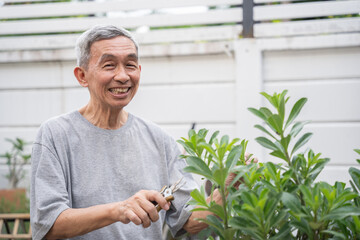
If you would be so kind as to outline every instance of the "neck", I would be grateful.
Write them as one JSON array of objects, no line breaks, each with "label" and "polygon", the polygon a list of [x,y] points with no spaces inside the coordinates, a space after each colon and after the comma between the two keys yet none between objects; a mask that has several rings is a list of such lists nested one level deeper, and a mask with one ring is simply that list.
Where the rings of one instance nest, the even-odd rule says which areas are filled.
[{"label": "neck", "polygon": [[107,129],[118,129],[123,126],[126,122],[128,118],[128,114],[125,110],[121,109],[101,108],[96,108],[88,104],[80,109],[79,112],[91,123],[96,126],[100,128]]}]

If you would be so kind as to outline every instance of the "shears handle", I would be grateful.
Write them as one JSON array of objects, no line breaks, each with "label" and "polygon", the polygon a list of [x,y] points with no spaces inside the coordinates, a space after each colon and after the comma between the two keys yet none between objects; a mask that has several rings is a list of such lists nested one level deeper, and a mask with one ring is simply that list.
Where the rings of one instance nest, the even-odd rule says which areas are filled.
[{"label": "shears handle", "polygon": [[[174,196],[172,195],[166,197],[164,198],[168,201],[166,202],[172,202],[170,201],[174,200]],[[158,212],[162,209],[160,205],[158,203],[156,206],[157,212]]]}]

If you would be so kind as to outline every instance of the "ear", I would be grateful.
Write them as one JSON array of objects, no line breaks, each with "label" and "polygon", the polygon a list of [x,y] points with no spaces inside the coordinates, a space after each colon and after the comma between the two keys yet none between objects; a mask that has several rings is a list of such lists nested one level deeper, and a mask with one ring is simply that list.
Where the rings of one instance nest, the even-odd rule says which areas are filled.
[{"label": "ear", "polygon": [[88,83],[85,77],[85,70],[81,67],[76,66],[74,70],[74,74],[79,83],[82,87],[88,87]]}]

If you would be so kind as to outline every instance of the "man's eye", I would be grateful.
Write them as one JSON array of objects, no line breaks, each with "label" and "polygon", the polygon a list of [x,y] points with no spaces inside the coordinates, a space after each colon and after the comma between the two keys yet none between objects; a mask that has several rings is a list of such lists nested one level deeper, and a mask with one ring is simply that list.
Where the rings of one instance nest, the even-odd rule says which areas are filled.
[{"label": "man's eye", "polygon": [[108,68],[116,66],[112,63],[108,63],[104,65],[104,68]]}]

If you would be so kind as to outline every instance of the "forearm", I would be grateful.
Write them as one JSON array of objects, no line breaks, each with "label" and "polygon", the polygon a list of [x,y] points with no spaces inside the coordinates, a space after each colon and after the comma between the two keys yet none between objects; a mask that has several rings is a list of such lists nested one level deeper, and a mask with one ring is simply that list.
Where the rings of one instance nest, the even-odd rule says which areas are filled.
[{"label": "forearm", "polygon": [[166,199],[157,191],[141,190],[126,200],[125,201],[106,204],[93,206],[88,208],[76,209],[68,209],[61,213],[46,236],[47,239],[70,238],[76,236],[82,235],[95,230],[106,226],[116,222],[121,222],[125,224],[132,222],[137,225],[141,225],[145,228],[149,227],[151,224],[159,219],[159,215],[153,202],[157,202],[163,209],[167,210],[169,209],[169,205]]},{"label": "forearm", "polygon": [[114,218],[115,213],[114,212],[116,208],[115,203],[108,204],[93,206],[88,208],[74,209],[70,208],[61,213],[50,230],[46,236],[46,239],[56,239],[69,238],[77,236],[82,235],[95,230],[106,226],[116,222],[116,218]]},{"label": "forearm", "polygon": [[[196,212],[192,212],[192,213],[188,220],[183,227],[188,233],[192,234],[196,234],[198,233],[202,230],[208,227],[209,226],[205,223],[197,221],[196,219],[205,219],[209,215],[215,215],[211,212],[207,211],[194,211]],[[218,189],[214,189],[216,190],[213,193],[213,198],[212,200],[221,205],[222,204],[222,200],[221,195],[218,191]],[[211,197],[208,197],[207,200],[208,204],[211,200]]]}]

